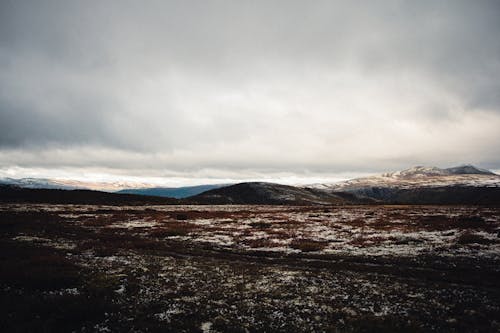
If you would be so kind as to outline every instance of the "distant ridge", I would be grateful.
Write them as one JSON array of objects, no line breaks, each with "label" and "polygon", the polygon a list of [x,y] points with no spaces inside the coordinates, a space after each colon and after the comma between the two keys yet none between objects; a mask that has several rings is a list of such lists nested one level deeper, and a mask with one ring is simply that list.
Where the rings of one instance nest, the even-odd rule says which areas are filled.
[{"label": "distant ridge", "polygon": [[464,165],[443,169],[435,167],[418,166],[400,171],[392,172],[374,176],[358,178],[353,179],[336,183],[306,185],[305,187],[325,189],[340,191],[349,191],[357,188],[374,187],[372,186],[382,187],[405,188],[448,186],[464,186],[495,187],[500,186],[500,176],[488,170],[478,168],[471,165]]},{"label": "distant ridge", "polygon": [[[0,185],[0,203],[49,203],[72,204],[133,205],[162,204],[228,204],[299,205],[335,205],[358,204],[395,204],[500,205],[500,176],[492,172],[469,165],[463,165],[444,169],[433,167],[419,166],[403,170],[370,177],[357,178],[338,183],[301,186],[293,186],[264,182],[248,182],[225,186],[217,185],[205,185],[180,188],[162,188],[132,189],[116,193],[84,190],[24,188],[14,185]],[[165,197],[160,195],[177,196],[184,199]]]},{"label": "distant ridge", "polygon": [[12,185],[17,186],[23,188],[30,188],[34,189],[38,188],[53,189],[79,189],[80,187],[67,184],[55,180],[44,178],[21,178],[17,179],[13,178],[2,178],[0,181],[0,185]]},{"label": "distant ridge", "polygon": [[496,174],[488,170],[478,168],[472,165],[462,165],[454,167],[442,169],[437,167],[432,167],[418,166],[400,171],[395,172],[391,173],[386,173],[381,176],[387,177],[417,177],[440,176],[465,175],[496,175]]},{"label": "distant ridge", "polygon": [[471,165],[460,165],[462,166],[453,167],[445,169],[447,171],[453,174],[477,174],[492,175],[496,175],[496,174],[490,171],[485,169],[481,169]]},{"label": "distant ridge", "polygon": [[206,191],[226,186],[229,185],[218,184],[216,185],[202,185],[196,186],[176,187],[172,188],[166,187],[156,187],[148,188],[130,189],[126,189],[118,191],[117,193],[123,193],[154,196],[167,197],[176,198],[180,199],[196,195]]},{"label": "distant ridge", "polygon": [[115,192],[125,188],[145,188],[153,186],[150,184],[131,182],[98,182],[74,180],[69,180],[41,178],[12,178],[8,177],[6,178],[0,178],[0,185],[15,185],[23,188],[42,189],[64,189],[69,190],[73,189],[92,190],[111,192]]},{"label": "distant ridge", "polygon": [[23,188],[12,185],[0,185],[0,203],[35,203],[58,204],[81,204],[104,205],[162,205],[179,204],[178,199],[126,194],[110,193],[106,192],[87,190],[73,190],[51,189],[37,189]]}]

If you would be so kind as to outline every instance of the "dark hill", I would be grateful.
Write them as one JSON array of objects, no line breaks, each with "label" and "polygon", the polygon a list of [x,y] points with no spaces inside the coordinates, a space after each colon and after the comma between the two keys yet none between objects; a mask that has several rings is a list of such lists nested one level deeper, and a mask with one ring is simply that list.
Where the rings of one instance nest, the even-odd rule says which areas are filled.
[{"label": "dark hill", "polygon": [[304,205],[327,204],[342,204],[351,203],[350,199],[344,198],[334,193],[328,193],[321,190],[306,188],[300,188],[292,186],[261,182],[246,182],[207,191],[195,196],[190,197],[189,200],[195,203],[204,204],[273,204]]},{"label": "dark hill", "polygon": [[423,187],[407,188],[403,189],[390,187],[369,187],[361,188],[351,191],[352,194],[360,198],[364,197],[374,199],[381,203],[394,204],[438,205],[481,205],[500,206],[500,187],[484,187],[462,186],[442,186],[438,187]]},{"label": "dark hill", "polygon": [[179,204],[178,199],[149,196],[127,194],[111,193],[88,190],[71,190],[49,189],[34,189],[22,188],[10,185],[0,185],[0,203],[36,203],[59,204],[91,204],[114,205],[141,205],[152,204],[156,205],[165,204]]}]

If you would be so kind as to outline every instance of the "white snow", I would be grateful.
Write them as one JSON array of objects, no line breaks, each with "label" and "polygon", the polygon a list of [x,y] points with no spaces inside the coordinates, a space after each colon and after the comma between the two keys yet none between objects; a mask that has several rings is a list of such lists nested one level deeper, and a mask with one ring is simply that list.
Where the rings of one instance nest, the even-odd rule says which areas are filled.
[{"label": "white snow", "polygon": [[211,328],[213,324],[211,322],[207,321],[208,322],[203,322],[200,327],[200,329],[201,329],[203,333],[207,333],[211,332]]}]

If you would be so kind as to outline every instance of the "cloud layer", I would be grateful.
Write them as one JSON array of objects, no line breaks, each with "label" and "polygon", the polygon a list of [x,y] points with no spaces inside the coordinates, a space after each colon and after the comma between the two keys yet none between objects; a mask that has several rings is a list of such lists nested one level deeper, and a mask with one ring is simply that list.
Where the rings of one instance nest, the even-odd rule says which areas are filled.
[{"label": "cloud layer", "polygon": [[402,168],[417,164],[449,165],[466,162],[496,169],[500,168],[500,41],[500,5],[495,1],[387,1],[378,2],[271,1],[147,1],[2,1],[0,5],[0,168],[100,168],[113,171],[159,175],[171,172],[188,174],[205,170],[245,177],[254,172],[285,172],[293,174],[363,172]]}]

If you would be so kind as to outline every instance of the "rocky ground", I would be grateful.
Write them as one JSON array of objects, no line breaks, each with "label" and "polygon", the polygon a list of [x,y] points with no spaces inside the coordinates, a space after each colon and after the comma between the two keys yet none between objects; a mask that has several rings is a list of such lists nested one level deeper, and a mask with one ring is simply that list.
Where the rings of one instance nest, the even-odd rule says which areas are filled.
[{"label": "rocky ground", "polygon": [[285,206],[158,206],[0,205],[0,331],[5,332],[92,332],[147,331],[156,332],[324,332],[417,331],[500,332],[500,208],[480,207],[422,206],[295,207]]}]

